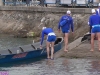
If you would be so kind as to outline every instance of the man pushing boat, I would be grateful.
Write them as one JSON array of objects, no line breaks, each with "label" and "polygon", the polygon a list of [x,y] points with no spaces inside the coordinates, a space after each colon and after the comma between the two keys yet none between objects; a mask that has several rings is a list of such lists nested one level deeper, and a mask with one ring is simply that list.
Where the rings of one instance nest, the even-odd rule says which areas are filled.
[{"label": "man pushing boat", "polygon": [[[43,41],[44,39],[44,35],[47,35],[46,47],[47,49],[47,59],[54,59],[54,45],[56,38],[56,36],[52,28],[48,28],[44,27],[42,29],[41,37],[41,41],[40,48],[42,48]],[[51,46],[51,57],[50,54],[50,49],[49,49]]]}]

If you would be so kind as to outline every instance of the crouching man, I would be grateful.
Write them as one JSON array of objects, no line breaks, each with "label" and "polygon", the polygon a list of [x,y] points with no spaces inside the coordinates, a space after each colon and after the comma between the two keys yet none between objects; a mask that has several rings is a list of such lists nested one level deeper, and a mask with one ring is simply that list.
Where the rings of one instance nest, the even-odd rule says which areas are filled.
[{"label": "crouching man", "polygon": [[[47,49],[47,59],[54,59],[54,45],[56,38],[56,36],[52,28],[48,28],[44,27],[42,28],[41,39],[41,43],[40,48],[42,48],[43,41],[44,39],[44,35],[47,35],[46,47]],[[50,54],[50,49],[49,49],[51,46],[51,57]]]}]

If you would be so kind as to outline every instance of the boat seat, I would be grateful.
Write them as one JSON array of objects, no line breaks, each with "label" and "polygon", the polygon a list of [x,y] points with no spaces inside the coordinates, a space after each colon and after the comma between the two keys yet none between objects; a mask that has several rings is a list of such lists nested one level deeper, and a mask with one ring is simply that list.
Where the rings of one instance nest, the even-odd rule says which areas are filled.
[{"label": "boat seat", "polygon": [[[36,48],[36,50],[40,49],[40,42],[36,43],[31,44],[35,46],[34,47]],[[42,45],[42,47],[46,47],[46,41],[44,41]]]},{"label": "boat seat", "polygon": [[21,49],[17,47],[17,48],[8,49],[13,53],[11,54],[17,54],[17,50],[19,50],[19,53],[22,53]]},{"label": "boat seat", "polygon": [[31,45],[34,49],[36,49],[35,46]]},{"label": "boat seat", "polygon": [[38,49],[36,48],[40,48],[40,45],[35,45],[37,44],[34,45],[36,50]]},{"label": "boat seat", "polygon": [[21,47],[19,47],[22,52],[24,52],[23,48]]},{"label": "boat seat", "polygon": [[0,55],[9,55],[10,54],[8,50],[2,50],[1,52],[0,50]]},{"label": "boat seat", "polygon": [[30,45],[21,46],[21,48],[22,48],[24,52],[31,51],[35,50],[35,47],[34,46],[30,44]]},{"label": "boat seat", "polygon": [[8,50],[11,55],[12,53],[10,49],[9,48]]}]

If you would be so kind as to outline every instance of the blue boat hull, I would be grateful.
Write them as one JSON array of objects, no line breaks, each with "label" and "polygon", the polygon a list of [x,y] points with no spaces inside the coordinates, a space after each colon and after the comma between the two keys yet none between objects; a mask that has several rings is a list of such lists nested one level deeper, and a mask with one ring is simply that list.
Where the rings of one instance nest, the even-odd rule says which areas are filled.
[{"label": "blue boat hull", "polygon": [[[0,56],[0,63],[5,63],[17,61],[24,60],[31,58],[35,58],[45,56],[47,56],[46,48],[42,49],[34,50],[27,52],[25,52],[17,54],[3,55]],[[54,46],[54,52],[55,52],[59,51],[62,47],[62,42],[59,43]]]}]

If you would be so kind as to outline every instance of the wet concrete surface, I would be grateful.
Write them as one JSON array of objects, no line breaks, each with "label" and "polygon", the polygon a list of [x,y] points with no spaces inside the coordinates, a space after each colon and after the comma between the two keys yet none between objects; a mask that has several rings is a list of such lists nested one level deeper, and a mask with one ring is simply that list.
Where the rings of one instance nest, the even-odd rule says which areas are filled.
[{"label": "wet concrete surface", "polygon": [[50,60],[46,59],[42,59],[41,61],[32,62],[32,61],[29,63],[22,62],[19,64],[13,64],[12,66],[6,67],[0,67],[1,72],[2,71],[5,71],[9,73],[9,75],[100,75],[100,59],[69,59],[63,58],[59,58],[57,59],[52,60],[48,59]]},{"label": "wet concrete surface", "polygon": [[[70,50],[69,51],[68,53],[64,53],[61,55],[67,58],[86,58],[97,59],[98,58],[99,60],[100,56],[100,53],[98,45],[98,41],[96,39],[94,46],[94,51],[91,52],[90,49],[91,51],[91,45],[89,41],[84,42],[74,48]],[[75,43],[74,42],[74,44],[75,44]]]}]

